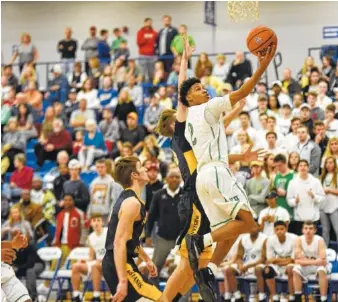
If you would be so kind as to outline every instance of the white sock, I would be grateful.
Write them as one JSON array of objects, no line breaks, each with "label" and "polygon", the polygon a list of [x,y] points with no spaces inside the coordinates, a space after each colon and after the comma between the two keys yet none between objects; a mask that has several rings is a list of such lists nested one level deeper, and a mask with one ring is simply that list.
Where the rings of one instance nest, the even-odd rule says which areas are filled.
[{"label": "white sock", "polygon": [[94,291],[93,293],[93,297],[96,297],[94,298],[99,297],[100,297],[100,291]]},{"label": "white sock", "polygon": [[81,292],[79,291],[73,291],[72,295],[74,299],[76,297],[81,297]]},{"label": "white sock", "polygon": [[211,262],[209,262],[208,267],[210,268],[214,275],[218,274],[217,273],[217,265]]},{"label": "white sock", "polygon": [[258,299],[261,300],[265,299],[266,298],[266,294],[264,293],[259,293],[258,295]]},{"label": "white sock", "polygon": [[213,244],[213,240],[211,236],[211,233],[207,233],[209,234],[205,234],[203,237],[203,239],[204,247],[208,247],[212,245]]},{"label": "white sock", "polygon": [[224,299],[226,300],[230,300],[232,296],[232,293],[228,292],[225,292],[224,295]]},{"label": "white sock", "polygon": [[327,296],[321,296],[320,300],[323,302],[327,301]]},{"label": "white sock", "polygon": [[236,300],[241,298],[241,292],[237,290],[234,294],[234,296]]},{"label": "white sock", "polygon": [[278,296],[277,294],[273,296],[273,301],[279,301],[279,294]]},{"label": "white sock", "polygon": [[293,295],[289,295],[288,299],[290,300],[288,301],[294,301],[295,300],[295,296]]}]

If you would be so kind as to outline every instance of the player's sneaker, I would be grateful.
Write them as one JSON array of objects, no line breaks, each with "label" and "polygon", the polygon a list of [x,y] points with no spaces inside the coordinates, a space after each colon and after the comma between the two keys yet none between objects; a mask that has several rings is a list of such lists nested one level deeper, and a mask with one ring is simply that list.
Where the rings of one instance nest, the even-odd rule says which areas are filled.
[{"label": "player's sneaker", "polygon": [[93,297],[91,300],[91,302],[101,302],[101,301],[100,297]]},{"label": "player's sneaker", "polygon": [[197,272],[199,267],[199,257],[202,252],[204,249],[203,237],[199,235],[198,234],[194,235],[187,234],[185,238],[186,238],[186,243],[188,251],[188,254],[190,265],[194,272]]},{"label": "player's sneaker", "polygon": [[75,296],[77,297],[73,297],[71,301],[74,302],[82,302],[82,298],[81,300],[80,296]]},{"label": "player's sneaker", "polygon": [[203,299],[203,301],[208,302],[218,302],[219,300],[218,298],[217,283],[214,275],[209,267],[208,267],[198,270],[194,275],[196,283],[198,286],[200,294]]}]

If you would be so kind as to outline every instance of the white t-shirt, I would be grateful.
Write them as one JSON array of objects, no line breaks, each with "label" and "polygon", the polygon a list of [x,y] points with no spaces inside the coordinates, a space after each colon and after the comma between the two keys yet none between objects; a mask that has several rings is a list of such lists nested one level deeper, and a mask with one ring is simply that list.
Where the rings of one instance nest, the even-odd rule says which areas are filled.
[{"label": "white t-shirt", "polygon": [[98,235],[94,232],[91,233],[88,238],[89,245],[94,249],[95,253],[96,259],[101,260],[102,260],[105,254],[105,245],[107,234],[108,227],[104,227],[102,233],[99,235]]},{"label": "white t-shirt", "polygon": [[246,265],[257,261],[261,258],[262,251],[263,249],[263,245],[267,237],[263,233],[259,233],[258,237],[253,243],[250,236],[250,234],[246,234],[242,237],[241,241],[244,251],[243,263]]},{"label": "white t-shirt", "polygon": [[186,122],[185,137],[192,147],[194,153],[198,163],[198,169],[207,164],[213,162],[222,162],[228,165],[228,149],[224,126],[222,117],[222,113],[231,111],[232,107],[230,102],[229,95],[213,98],[206,103],[199,105],[190,107],[189,110]]},{"label": "white t-shirt", "polygon": [[291,122],[292,117],[288,118],[281,117],[277,117],[277,124],[279,132],[283,134],[284,136],[288,134],[290,132]]},{"label": "white t-shirt", "polygon": [[301,237],[300,235],[301,247],[305,258],[312,259],[318,259],[320,255],[319,254],[319,242],[324,240],[323,239],[323,238],[318,235],[314,235],[312,242],[309,244],[307,243],[304,235],[302,235]]},{"label": "white t-shirt", "polygon": [[[335,119],[328,125],[328,129],[326,130],[326,134],[329,139],[331,139],[333,137],[338,137],[338,120],[336,119]],[[323,122],[326,123],[326,120]]]},{"label": "white t-shirt", "polygon": [[69,212],[65,212],[63,223],[63,227],[62,234],[61,243],[63,244],[67,244],[68,242],[68,237],[67,239],[68,235],[69,217],[70,216]]},{"label": "white t-shirt", "polygon": [[297,239],[297,235],[290,233],[286,233],[286,237],[285,242],[281,243],[278,238],[277,235],[273,235],[269,237],[268,236],[266,248],[267,250],[267,259],[282,258],[294,258],[294,251],[296,239]]},{"label": "white t-shirt", "polygon": [[316,105],[317,106],[324,110],[326,109],[327,105],[332,104],[332,99],[329,97],[325,95],[318,95]]},{"label": "white t-shirt", "polygon": [[287,210],[279,206],[275,208],[266,207],[268,208],[263,209],[260,213],[258,221],[259,224],[262,224],[263,217],[268,216],[274,216],[274,220],[273,224],[272,222],[264,222],[264,224],[263,233],[267,236],[271,236],[274,234],[274,222],[275,222],[278,221],[290,222],[290,216]]}]

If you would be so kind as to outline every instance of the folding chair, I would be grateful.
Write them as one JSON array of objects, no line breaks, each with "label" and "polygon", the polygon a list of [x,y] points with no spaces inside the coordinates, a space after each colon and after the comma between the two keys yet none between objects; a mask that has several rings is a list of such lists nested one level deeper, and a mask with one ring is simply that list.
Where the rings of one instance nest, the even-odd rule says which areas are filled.
[{"label": "folding chair", "polygon": [[[48,301],[53,288],[54,283],[56,280],[58,272],[60,267],[62,255],[62,252],[60,248],[56,247],[43,247],[37,250],[37,252],[40,258],[45,262],[46,266],[45,270],[39,275],[38,279],[46,280],[50,281],[50,285],[48,294],[47,295],[46,300]],[[50,264],[52,261],[56,261],[56,267],[54,271],[50,269]]]},{"label": "folding chair", "polygon": [[63,289],[64,282],[67,281],[68,285],[66,289],[66,292],[71,291],[72,287],[71,286],[71,278],[72,272],[71,267],[72,261],[85,261],[89,260],[89,248],[87,247],[79,247],[73,249],[68,256],[62,269],[59,270],[57,275],[58,287],[57,302],[60,297],[62,302],[61,293]]}]

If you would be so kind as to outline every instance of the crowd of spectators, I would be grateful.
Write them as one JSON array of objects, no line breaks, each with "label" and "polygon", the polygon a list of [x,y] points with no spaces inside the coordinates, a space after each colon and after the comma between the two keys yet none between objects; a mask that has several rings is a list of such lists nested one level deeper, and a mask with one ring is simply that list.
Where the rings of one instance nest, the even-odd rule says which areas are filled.
[{"label": "crowd of spectators", "polygon": [[[182,34],[189,30],[184,23],[176,29],[171,23],[171,16],[163,16],[163,29],[154,30],[151,18],[144,19],[144,25],[137,33],[139,60],[130,59],[127,36],[120,27],[113,30],[113,43],[108,45],[109,30],[101,29],[98,37],[96,26],[89,27],[89,37],[79,46],[70,28],[65,28],[65,38],[56,43],[61,62],[51,69],[52,77],[45,90],[40,90],[36,65],[39,51],[28,33],[23,34],[10,62],[2,67],[1,81],[2,183],[2,239],[11,238],[16,229],[27,235],[32,245],[41,244],[62,246],[65,258],[73,248],[84,244],[83,238],[88,235],[89,219],[93,214],[102,214],[105,223],[122,188],[114,179],[114,162],[124,156],[137,155],[147,168],[150,181],[143,193],[150,219],[146,231],[146,244],[150,246],[156,237],[162,250],[155,251],[156,266],[162,267],[179,231],[173,228],[173,222],[178,220],[177,208],[162,208],[167,200],[176,204],[180,191],[180,180],[173,156],[158,143],[162,141],[153,130],[163,109],[176,108],[178,76],[183,48]],[[230,153],[243,153],[250,148],[264,148],[269,151],[262,162],[236,162],[230,169],[244,186],[263,233],[271,235],[275,215],[267,211],[266,196],[274,187],[277,193],[277,204],[284,212],[280,216],[289,223],[289,231],[298,234],[304,221],[310,220],[321,226],[320,230],[327,246],[338,240],[338,182],[337,178],[338,144],[338,63],[325,56],[318,60],[308,56],[297,72],[285,68],[280,80],[269,83],[260,82],[248,97],[234,108],[230,118],[225,120]],[[188,77],[199,77],[211,96],[222,96],[239,88],[252,73],[252,63],[239,51],[231,63],[220,53],[214,62],[206,53],[201,53],[195,65],[189,62]],[[64,228],[66,215],[73,216],[80,221],[76,230],[71,226]],[[85,64],[76,60],[78,51],[85,51]],[[18,61],[20,74],[14,74],[12,65]],[[194,38],[189,35],[189,43],[195,49]],[[37,293],[32,290],[31,295],[35,297]],[[93,175],[89,182],[88,175]]]}]

